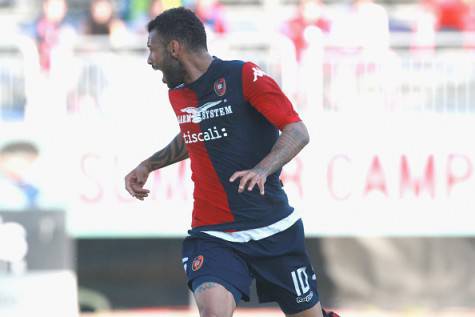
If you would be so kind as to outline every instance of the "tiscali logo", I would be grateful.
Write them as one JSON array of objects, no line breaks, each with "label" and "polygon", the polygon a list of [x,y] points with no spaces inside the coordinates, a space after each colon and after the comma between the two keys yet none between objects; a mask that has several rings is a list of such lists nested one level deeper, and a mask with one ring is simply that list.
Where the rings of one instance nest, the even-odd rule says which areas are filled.
[{"label": "tiscali logo", "polygon": [[193,133],[189,131],[183,133],[183,138],[186,144],[210,141],[220,139],[228,136],[228,134],[225,128],[218,129],[215,125],[213,128],[210,128],[205,131],[194,133]]},{"label": "tiscali logo", "polygon": [[177,116],[179,124],[190,123],[199,123],[205,120],[217,117],[220,117],[232,114],[232,107],[229,105],[217,108],[215,107],[227,101],[226,99],[222,100],[219,100],[206,103],[199,107],[188,107],[180,110],[182,112],[187,114]]}]

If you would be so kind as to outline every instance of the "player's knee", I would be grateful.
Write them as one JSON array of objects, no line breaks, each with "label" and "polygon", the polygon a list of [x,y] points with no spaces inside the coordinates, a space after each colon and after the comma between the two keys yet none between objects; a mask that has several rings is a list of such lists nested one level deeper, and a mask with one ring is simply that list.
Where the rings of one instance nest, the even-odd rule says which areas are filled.
[{"label": "player's knee", "polygon": [[200,315],[200,317],[231,317],[233,313],[235,306],[231,303],[225,300],[209,300],[204,302],[202,301],[197,303]]},{"label": "player's knee", "polygon": [[232,311],[216,307],[206,307],[199,310],[200,316],[201,317],[231,317],[232,315]]},{"label": "player's knee", "polygon": [[200,317],[231,317],[236,306],[234,300],[233,295],[226,289],[221,285],[217,283],[211,282],[203,283],[195,289],[194,295],[200,313]]}]

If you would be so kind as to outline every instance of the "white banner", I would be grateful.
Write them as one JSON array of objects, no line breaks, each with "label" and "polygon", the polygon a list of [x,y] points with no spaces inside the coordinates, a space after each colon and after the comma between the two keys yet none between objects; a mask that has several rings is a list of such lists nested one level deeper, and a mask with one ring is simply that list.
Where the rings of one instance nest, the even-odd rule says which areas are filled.
[{"label": "white banner", "polygon": [[475,158],[475,148],[469,138],[475,131],[474,118],[446,115],[400,115],[394,114],[359,116],[327,113],[316,116],[309,124],[312,137],[311,143],[298,159],[302,161],[301,179],[291,193],[292,201],[297,201],[306,221],[307,234],[316,235],[474,235],[475,229],[471,221],[475,213],[475,180],[473,174],[473,162]]},{"label": "white banner", "polygon": [[[474,235],[475,231],[472,220],[475,210],[475,181],[473,168],[475,157],[475,148],[471,136],[475,135],[475,118],[469,116],[416,114],[370,114],[314,113],[301,111],[310,131],[311,141],[301,154],[284,168],[283,179],[291,204],[303,215],[307,235],[378,235],[389,236],[412,235]],[[130,198],[124,188],[124,176],[141,161],[168,143],[178,131],[174,118],[167,117],[156,124],[144,125],[140,122],[132,122],[128,128],[103,122],[71,123],[60,128],[49,128],[48,137],[42,137],[44,155],[55,155],[41,158],[36,169],[45,191],[60,199],[68,211],[68,229],[74,236],[184,236],[191,222],[192,196],[189,162],[183,162],[157,172],[150,177],[146,186],[152,191],[149,199],[143,202]],[[37,138],[42,133],[34,133],[31,138]]]}]

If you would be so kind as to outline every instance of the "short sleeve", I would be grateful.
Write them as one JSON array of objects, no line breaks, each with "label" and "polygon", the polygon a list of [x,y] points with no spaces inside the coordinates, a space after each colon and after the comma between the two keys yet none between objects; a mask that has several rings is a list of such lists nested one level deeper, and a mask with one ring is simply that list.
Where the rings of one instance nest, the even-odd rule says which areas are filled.
[{"label": "short sleeve", "polygon": [[258,111],[275,126],[281,130],[288,124],[291,123],[301,121],[299,116],[294,109],[290,101],[282,91],[278,85],[270,76],[265,73],[255,64],[248,62],[243,65],[242,76],[242,81],[244,98]]}]

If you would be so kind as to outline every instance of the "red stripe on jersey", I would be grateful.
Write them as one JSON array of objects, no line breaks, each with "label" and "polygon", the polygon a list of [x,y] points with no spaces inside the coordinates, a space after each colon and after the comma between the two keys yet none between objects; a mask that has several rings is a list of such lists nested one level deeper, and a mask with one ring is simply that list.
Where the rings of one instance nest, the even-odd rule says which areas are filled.
[{"label": "red stripe on jersey", "polygon": [[295,111],[290,101],[282,91],[276,82],[271,77],[266,74],[256,65],[250,62],[246,62],[243,66],[242,75],[242,79],[243,93],[246,100],[268,120],[275,126],[281,130],[288,124],[291,123],[301,121],[300,117]]},{"label": "red stripe on jersey", "polygon": [[[234,216],[230,210],[227,195],[210,159],[204,142],[190,142],[194,136],[199,136],[202,131],[200,125],[189,120],[180,119],[180,129],[185,141],[191,163],[192,177],[194,184],[194,205],[192,219],[192,228],[201,226],[228,223],[234,221]],[[177,118],[182,118],[191,112],[194,108],[199,107],[198,98],[193,90],[186,88],[174,89],[169,91],[169,97]]]}]

